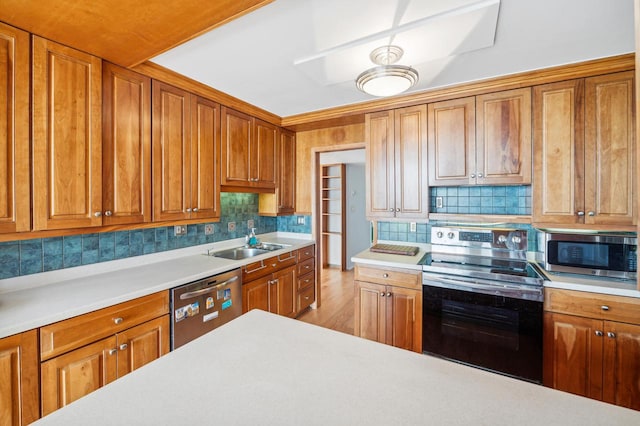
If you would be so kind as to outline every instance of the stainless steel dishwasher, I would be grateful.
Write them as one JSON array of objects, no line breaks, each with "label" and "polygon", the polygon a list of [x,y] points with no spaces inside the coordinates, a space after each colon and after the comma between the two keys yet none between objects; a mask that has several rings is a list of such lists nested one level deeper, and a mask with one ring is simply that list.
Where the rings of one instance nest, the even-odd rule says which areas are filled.
[{"label": "stainless steel dishwasher", "polygon": [[171,350],[175,349],[204,334],[224,324],[241,315],[242,311],[241,269],[236,269],[231,271],[209,277],[205,279],[190,283],[171,289]]}]

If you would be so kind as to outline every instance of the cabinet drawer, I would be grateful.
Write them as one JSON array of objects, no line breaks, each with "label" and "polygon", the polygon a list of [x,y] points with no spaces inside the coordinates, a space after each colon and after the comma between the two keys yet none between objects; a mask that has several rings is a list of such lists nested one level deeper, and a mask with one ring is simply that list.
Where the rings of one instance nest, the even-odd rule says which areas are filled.
[{"label": "cabinet drawer", "polygon": [[298,263],[298,267],[297,271],[299,277],[303,275],[314,272],[315,268],[315,258],[311,258]]},{"label": "cabinet drawer", "polygon": [[164,291],[119,304],[45,326],[40,328],[40,346],[41,360],[45,360],[98,340],[155,318],[169,313],[169,291]]},{"label": "cabinet drawer", "polygon": [[312,286],[315,284],[315,273],[311,272],[313,273],[308,273],[304,275],[298,275],[298,279],[297,288],[298,291],[302,289],[307,287]]},{"label": "cabinet drawer", "polygon": [[289,266],[295,265],[297,258],[297,252],[295,251],[288,252],[259,261],[250,263],[242,267],[242,278],[244,283],[245,283],[264,276]]},{"label": "cabinet drawer", "polygon": [[421,271],[412,271],[393,268],[380,268],[356,265],[354,280],[402,287],[416,289],[421,289],[422,286]]},{"label": "cabinet drawer", "polygon": [[314,298],[315,292],[314,286],[311,286],[298,293],[297,298],[297,312],[300,312],[310,306],[314,302],[315,296]]},{"label": "cabinet drawer", "polygon": [[308,246],[298,250],[298,262],[300,262],[307,259],[315,257],[315,245],[312,245]]},{"label": "cabinet drawer", "polygon": [[544,310],[549,311],[574,315],[598,319],[617,321],[627,323],[640,324],[640,299],[631,297],[618,296],[578,291],[547,288],[545,292]]}]

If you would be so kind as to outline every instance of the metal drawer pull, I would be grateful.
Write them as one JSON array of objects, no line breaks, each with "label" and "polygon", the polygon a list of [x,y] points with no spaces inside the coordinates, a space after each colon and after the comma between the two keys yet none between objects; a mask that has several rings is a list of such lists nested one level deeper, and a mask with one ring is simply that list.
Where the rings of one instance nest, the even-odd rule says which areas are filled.
[{"label": "metal drawer pull", "polygon": [[309,300],[309,296],[305,296],[305,300]]},{"label": "metal drawer pull", "polygon": [[386,273],[384,273],[383,276],[383,278],[387,278],[390,276]]},{"label": "metal drawer pull", "polygon": [[383,292],[381,292],[380,295],[381,297],[385,297],[385,293]]},{"label": "metal drawer pull", "polygon": [[277,263],[273,263],[272,266],[272,267],[276,267]]},{"label": "metal drawer pull", "polygon": [[598,330],[596,330],[595,333],[596,336],[602,336],[605,334],[602,331]]},{"label": "metal drawer pull", "polygon": [[610,338],[615,338],[616,336],[617,335],[613,332],[607,332],[607,336]]},{"label": "metal drawer pull", "polygon": [[108,352],[108,354],[112,356],[113,355],[117,353],[117,349],[110,349]]},{"label": "metal drawer pull", "polygon": [[601,308],[604,311],[609,311],[610,307],[609,309],[609,306],[605,305],[602,305]]},{"label": "metal drawer pull", "polygon": [[118,317],[113,320],[115,324],[118,324],[116,325],[123,323],[123,319],[122,317]]},{"label": "metal drawer pull", "polygon": [[392,293],[391,292],[387,292],[386,296],[389,297],[393,296],[392,295]]},{"label": "metal drawer pull", "polygon": [[255,269],[249,270],[246,266],[245,268],[245,272],[248,273],[252,273],[258,271],[268,266],[265,263],[264,265],[264,261],[260,261],[261,266]]},{"label": "metal drawer pull", "polygon": [[120,345],[119,348],[121,351],[127,349],[128,345],[127,343],[124,343]]}]

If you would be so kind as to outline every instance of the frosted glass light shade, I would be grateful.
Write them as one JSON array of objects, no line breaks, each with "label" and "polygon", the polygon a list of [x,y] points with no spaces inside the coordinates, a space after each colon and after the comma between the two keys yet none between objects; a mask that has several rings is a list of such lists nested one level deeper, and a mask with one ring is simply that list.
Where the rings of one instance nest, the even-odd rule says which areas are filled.
[{"label": "frosted glass light shade", "polygon": [[383,97],[396,95],[405,91],[413,87],[418,80],[418,74],[416,70],[410,67],[401,65],[382,65],[368,70],[360,74],[356,80],[356,84],[359,90],[374,96]]}]

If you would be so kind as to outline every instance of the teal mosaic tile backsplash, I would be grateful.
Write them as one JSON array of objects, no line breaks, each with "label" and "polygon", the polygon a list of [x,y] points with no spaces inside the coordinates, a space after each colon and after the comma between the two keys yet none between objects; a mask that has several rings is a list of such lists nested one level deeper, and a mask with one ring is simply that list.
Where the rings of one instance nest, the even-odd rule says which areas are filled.
[{"label": "teal mosaic tile backsplash", "polygon": [[[280,231],[303,233],[311,233],[311,216],[303,216],[305,225],[297,225],[298,216],[282,217],[263,217],[258,215],[258,195],[247,193],[221,193],[221,221],[213,224],[214,234],[205,235],[205,224],[187,225],[187,235],[175,236],[173,226],[125,231],[76,235],[0,243],[0,279],[8,278],[113,260],[242,237],[248,233],[247,220],[253,220],[258,234]],[[228,222],[236,222],[236,230],[232,232],[228,231]]]},{"label": "teal mosaic tile backsplash", "polygon": [[[436,213],[471,214],[514,215],[531,215],[531,185],[522,185],[520,186],[479,186],[457,187],[436,187],[430,188],[430,211]],[[438,197],[442,198],[442,208],[437,208]]]}]

